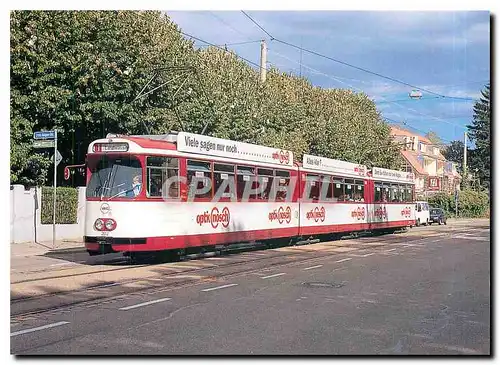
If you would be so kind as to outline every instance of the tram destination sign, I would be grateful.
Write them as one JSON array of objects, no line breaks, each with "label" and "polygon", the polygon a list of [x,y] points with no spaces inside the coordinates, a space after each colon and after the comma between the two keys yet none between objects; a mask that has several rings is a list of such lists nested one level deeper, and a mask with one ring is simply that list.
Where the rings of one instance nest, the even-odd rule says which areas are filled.
[{"label": "tram destination sign", "polygon": [[55,131],[37,131],[39,132],[34,132],[34,139],[37,140],[54,140],[55,138]]},{"label": "tram destination sign", "polygon": [[33,148],[41,149],[44,148],[54,148],[55,146],[55,141],[53,140],[34,140],[33,143]]},{"label": "tram destination sign", "polygon": [[374,179],[378,179],[394,181],[412,183],[414,183],[414,174],[412,173],[401,171],[387,169],[375,167],[373,167],[372,174]]},{"label": "tram destination sign", "polygon": [[179,132],[177,140],[177,150],[179,151],[207,155],[242,160],[246,160],[279,165],[284,166],[293,166],[293,155],[291,151],[245,143],[228,140],[207,136],[194,134],[183,132]]},{"label": "tram destination sign", "polygon": [[311,169],[326,171],[339,174],[357,177],[366,177],[367,169],[365,165],[357,164],[344,161],[304,154],[303,159],[303,167]]}]

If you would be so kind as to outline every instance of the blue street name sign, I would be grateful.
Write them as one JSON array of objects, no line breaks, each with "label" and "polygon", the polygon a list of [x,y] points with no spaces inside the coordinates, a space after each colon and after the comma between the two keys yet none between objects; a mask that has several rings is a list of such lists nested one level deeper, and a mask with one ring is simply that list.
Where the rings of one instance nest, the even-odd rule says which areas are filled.
[{"label": "blue street name sign", "polygon": [[55,139],[55,131],[41,131],[37,132],[34,132],[34,139],[40,140]]}]

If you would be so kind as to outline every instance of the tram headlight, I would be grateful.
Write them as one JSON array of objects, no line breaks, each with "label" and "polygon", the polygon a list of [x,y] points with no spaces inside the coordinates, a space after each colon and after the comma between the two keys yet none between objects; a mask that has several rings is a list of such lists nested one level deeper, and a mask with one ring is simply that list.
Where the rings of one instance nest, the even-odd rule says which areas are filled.
[{"label": "tram headlight", "polygon": [[94,224],[94,228],[97,230],[101,231],[103,229],[104,225],[104,223],[102,219],[97,219]]},{"label": "tram headlight", "polygon": [[106,220],[105,224],[105,228],[110,231],[115,229],[116,225],[116,223],[113,219],[109,219],[107,220]]}]

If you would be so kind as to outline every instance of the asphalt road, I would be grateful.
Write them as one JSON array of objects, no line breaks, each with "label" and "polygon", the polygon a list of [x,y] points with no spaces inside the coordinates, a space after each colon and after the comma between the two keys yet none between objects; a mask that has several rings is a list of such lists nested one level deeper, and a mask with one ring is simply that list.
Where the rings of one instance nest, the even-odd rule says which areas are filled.
[{"label": "asphalt road", "polygon": [[[11,324],[11,354],[101,354],[110,355],[133,354],[232,354],[279,355],[286,354],[356,355],[367,354],[431,354],[486,355],[490,353],[490,249],[489,228],[472,227],[455,233],[406,242],[400,239],[389,245],[379,245],[391,237],[359,239],[356,244],[363,246],[362,250],[343,250],[337,245],[307,245],[303,255],[311,255],[311,259],[279,265],[270,264],[238,275],[218,275],[213,279],[182,287],[168,287],[117,296],[80,306],[63,308],[19,318]],[[237,254],[238,260],[279,255],[289,248]]]}]

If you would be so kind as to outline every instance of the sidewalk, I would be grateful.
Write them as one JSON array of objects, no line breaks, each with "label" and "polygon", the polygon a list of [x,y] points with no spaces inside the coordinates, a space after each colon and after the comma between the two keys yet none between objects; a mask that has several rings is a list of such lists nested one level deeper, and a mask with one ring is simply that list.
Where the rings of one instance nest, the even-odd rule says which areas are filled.
[{"label": "sidewalk", "polygon": [[84,241],[68,241],[64,240],[62,241],[56,241],[54,248],[52,241],[48,241],[37,243],[32,242],[20,243],[13,243],[9,246],[11,246],[11,258],[16,257],[27,257],[43,255],[49,252],[81,252],[85,251]]},{"label": "sidewalk", "polygon": [[491,226],[491,222],[490,218],[455,218],[451,217],[447,219],[447,224],[457,225],[471,224],[473,221],[475,225],[486,225]]}]

